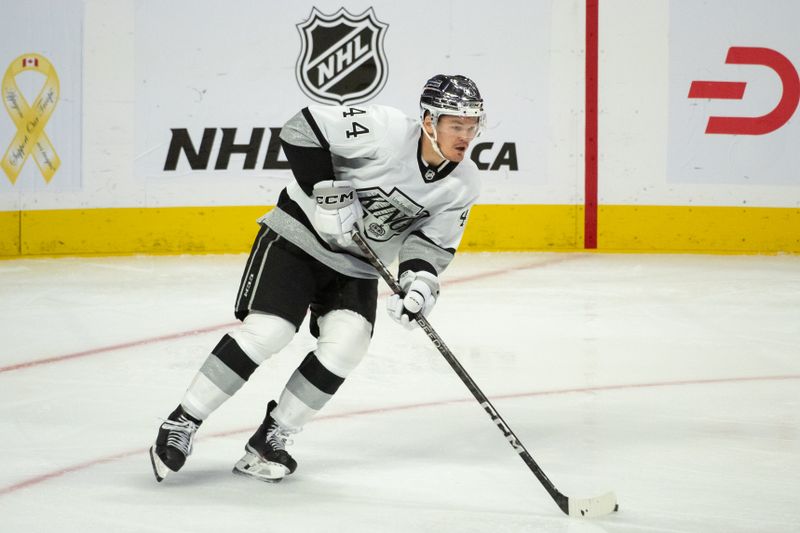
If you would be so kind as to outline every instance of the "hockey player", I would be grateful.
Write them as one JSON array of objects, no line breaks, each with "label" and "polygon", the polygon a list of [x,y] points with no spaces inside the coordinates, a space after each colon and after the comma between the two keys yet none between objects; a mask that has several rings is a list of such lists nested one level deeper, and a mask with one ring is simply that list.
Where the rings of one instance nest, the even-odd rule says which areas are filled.
[{"label": "hockey player", "polygon": [[367,352],[376,316],[378,274],[352,241],[352,232],[360,231],[386,265],[399,259],[399,278],[405,297],[391,296],[386,303],[389,316],[407,328],[415,327],[414,313],[429,314],[439,294],[439,276],[451,261],[461,238],[470,208],[479,196],[477,166],[465,156],[472,140],[479,135],[485,120],[483,100],[474,82],[464,76],[436,75],[426,82],[420,98],[420,123],[387,106],[308,106],[284,124],[280,138],[295,179],[280,194],[276,208],[258,220],[261,227],[248,258],[236,300],[235,315],[243,324],[222,337],[197,373],[178,406],[161,426],[150,454],[155,477],[159,482],[170,472],[178,471],[191,453],[194,435],[201,423],[244,384],[257,367],[288,344],[310,310],[310,328],[318,343],[290,377],[277,402],[269,401],[263,422],[246,444],[244,457],[235,464],[234,472],[266,481],[279,481],[298,465],[285,449],[289,436],[299,431],[326,404]]}]

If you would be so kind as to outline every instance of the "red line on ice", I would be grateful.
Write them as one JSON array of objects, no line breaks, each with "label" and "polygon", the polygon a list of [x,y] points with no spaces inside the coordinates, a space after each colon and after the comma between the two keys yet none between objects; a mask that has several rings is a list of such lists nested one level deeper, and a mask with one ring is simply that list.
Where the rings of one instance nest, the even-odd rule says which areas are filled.
[{"label": "red line on ice", "polygon": [[[766,381],[800,380],[800,375],[777,376],[760,376],[729,378],[685,380],[668,382],[637,383],[563,389],[509,394],[493,396],[492,400],[513,399],[527,397],[583,393],[676,386],[719,384]],[[88,461],[40,475],[0,488],[1,497],[64,475],[140,454],[144,456],[148,449],[136,449]],[[316,421],[337,419],[433,407],[438,406],[474,402],[474,398],[465,398],[461,399],[437,401],[371,409],[319,416]],[[196,439],[199,441],[251,432],[253,428],[241,428],[217,433]]]},{"label": "red line on ice", "polygon": [[[90,349],[62,355],[28,361],[0,367],[0,374],[49,364],[58,363],[111,352],[173,340],[223,329],[229,329],[237,326],[238,321],[224,324],[213,325],[175,333]],[[502,269],[498,269],[444,281],[442,285],[446,286],[474,281],[534,268],[544,267],[588,256],[583,254],[572,254],[568,256],[551,258],[539,261]],[[389,293],[380,293],[383,297]]]}]

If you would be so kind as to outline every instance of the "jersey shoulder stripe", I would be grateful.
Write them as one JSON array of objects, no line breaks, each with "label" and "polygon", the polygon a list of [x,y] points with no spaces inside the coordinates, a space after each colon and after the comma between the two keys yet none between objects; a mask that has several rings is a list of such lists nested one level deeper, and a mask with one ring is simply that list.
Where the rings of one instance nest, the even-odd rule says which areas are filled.
[{"label": "jersey shoulder stripe", "polygon": [[321,147],[326,150],[329,150],[330,146],[327,140],[320,129],[316,121],[307,106],[301,110],[303,116],[312,130],[320,144]]}]

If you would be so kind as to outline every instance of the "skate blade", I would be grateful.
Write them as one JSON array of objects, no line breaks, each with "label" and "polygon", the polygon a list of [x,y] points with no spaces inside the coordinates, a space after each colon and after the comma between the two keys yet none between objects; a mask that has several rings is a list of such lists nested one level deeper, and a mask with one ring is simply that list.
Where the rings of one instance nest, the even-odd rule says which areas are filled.
[{"label": "skate blade", "polygon": [[166,466],[157,454],[155,450],[155,446],[152,446],[149,451],[150,455],[151,463],[157,482],[161,482],[168,474],[171,470]]},{"label": "skate blade", "polygon": [[276,483],[281,481],[285,476],[289,474],[289,469],[282,464],[266,461],[256,454],[247,452],[243,458],[238,461],[231,471],[235,474],[252,478],[265,482]]}]

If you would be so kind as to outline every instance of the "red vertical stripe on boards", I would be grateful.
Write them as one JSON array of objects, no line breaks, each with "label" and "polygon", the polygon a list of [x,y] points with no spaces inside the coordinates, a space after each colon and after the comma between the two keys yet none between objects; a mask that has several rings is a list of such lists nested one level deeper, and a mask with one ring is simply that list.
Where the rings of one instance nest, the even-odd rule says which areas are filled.
[{"label": "red vertical stripe on boards", "polygon": [[597,221],[598,168],[598,58],[599,0],[586,0],[586,9],[585,84],[585,199],[584,222],[584,249],[597,249]]}]

